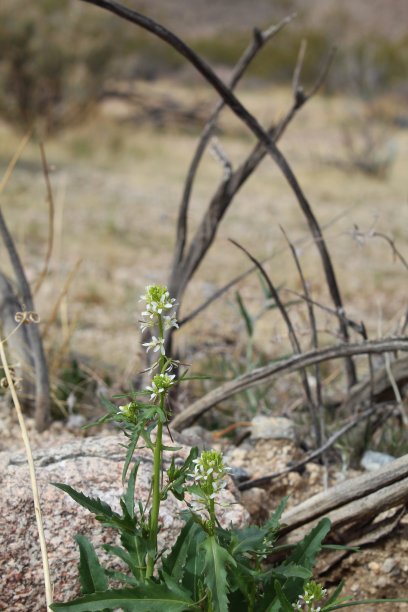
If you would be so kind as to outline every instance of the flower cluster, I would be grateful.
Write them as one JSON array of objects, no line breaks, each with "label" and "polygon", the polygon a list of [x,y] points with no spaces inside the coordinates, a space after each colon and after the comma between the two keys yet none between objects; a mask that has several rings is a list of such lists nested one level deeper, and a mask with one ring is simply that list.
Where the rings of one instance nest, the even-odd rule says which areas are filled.
[{"label": "flower cluster", "polygon": [[118,412],[125,417],[126,417],[127,420],[132,421],[136,421],[137,417],[138,406],[136,402],[131,402],[127,404],[119,406],[118,408]]},{"label": "flower cluster", "polygon": [[152,384],[145,389],[151,393],[150,398],[153,401],[166,395],[168,391],[174,384],[175,374],[171,375],[166,372],[155,375],[152,380]]},{"label": "flower cluster", "polygon": [[179,327],[174,312],[170,312],[176,306],[176,302],[174,298],[170,298],[170,294],[166,287],[159,285],[150,285],[146,287],[145,294],[141,296],[140,301],[146,301],[146,309],[142,312],[142,316],[146,318],[141,321],[141,328],[143,332],[148,328],[153,327],[157,322],[159,316],[164,330],[168,330],[172,327]]},{"label": "flower cluster", "polygon": [[327,595],[327,590],[323,588],[317,583],[313,581],[309,581],[305,586],[303,595],[299,596],[297,603],[292,605],[295,611],[300,611],[305,610],[308,612],[320,612],[321,606],[314,607],[316,603],[323,599]]},{"label": "flower cluster", "polygon": [[219,504],[217,498],[220,492],[225,488],[227,483],[225,477],[230,468],[224,467],[222,455],[219,451],[211,450],[209,451],[203,451],[200,457],[194,460],[195,466],[193,473],[188,475],[192,478],[192,494],[190,506],[192,510],[207,519],[211,517],[211,508],[213,508],[215,503]]}]

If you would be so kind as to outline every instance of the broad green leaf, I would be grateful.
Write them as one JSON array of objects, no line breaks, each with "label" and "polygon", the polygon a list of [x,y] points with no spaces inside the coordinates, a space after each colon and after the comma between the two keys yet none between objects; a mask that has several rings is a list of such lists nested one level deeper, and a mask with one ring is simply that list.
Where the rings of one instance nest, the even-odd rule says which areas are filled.
[{"label": "broad green leaf", "polygon": [[188,522],[183,527],[170,553],[163,561],[163,570],[170,575],[176,580],[182,580],[186,568],[186,564],[188,552],[192,541],[196,538],[197,534],[201,531],[200,527],[190,518]]},{"label": "broad green leaf", "polygon": [[147,550],[149,543],[147,535],[144,538],[142,534],[133,534],[125,532],[122,532],[121,537],[121,541],[126,550],[129,554],[131,563],[129,566],[132,572],[138,580],[143,580],[145,574],[146,558]]},{"label": "broad green leaf", "polygon": [[214,536],[208,536],[200,546],[205,550],[204,579],[211,595],[211,600],[214,612],[228,612],[228,599],[227,595],[229,590],[226,567],[228,565],[236,566],[236,562],[226,550],[218,544]]},{"label": "broad green leaf", "polygon": [[302,541],[298,543],[293,551],[284,564],[288,566],[291,562],[312,569],[317,554],[320,550],[322,546],[322,542],[330,530],[331,526],[330,519],[324,518],[305,537]]},{"label": "broad green leaf", "polygon": [[113,580],[124,583],[124,584],[129,585],[133,587],[137,587],[139,585],[139,581],[137,580],[132,576],[130,576],[122,572],[114,570],[109,569],[105,569],[105,572],[107,576]]},{"label": "broad green leaf", "polygon": [[106,578],[105,572],[99,561],[95,550],[92,544],[85,536],[77,535],[75,538],[80,550],[80,561],[78,566],[80,577],[81,586],[83,594],[89,594],[98,591],[105,591],[108,587],[108,582]]},{"label": "broad green leaf", "polygon": [[66,603],[54,603],[50,606],[53,611],[61,610],[68,612],[100,612],[103,607],[109,610],[120,609],[124,609],[128,612],[184,612],[189,610],[194,611],[200,610],[194,603],[185,591],[179,588],[177,590],[171,589],[164,585],[159,585],[151,582],[134,589],[126,589],[108,590],[102,593],[96,593],[84,596]]},{"label": "broad green leaf", "polygon": [[53,485],[67,493],[72,497],[72,499],[95,515],[98,520],[102,519],[99,517],[104,517],[109,520],[121,519],[120,515],[113,511],[107,503],[97,498],[91,498],[82,493],[77,491],[68,485],[61,483],[52,483]]},{"label": "broad green leaf", "polygon": [[194,537],[192,537],[189,545],[182,584],[188,591],[192,593],[192,598],[197,601],[200,597],[199,586],[203,584],[203,575],[205,560],[205,552],[203,548],[201,548],[201,543],[206,539],[206,533],[195,522],[196,528],[194,532]]}]

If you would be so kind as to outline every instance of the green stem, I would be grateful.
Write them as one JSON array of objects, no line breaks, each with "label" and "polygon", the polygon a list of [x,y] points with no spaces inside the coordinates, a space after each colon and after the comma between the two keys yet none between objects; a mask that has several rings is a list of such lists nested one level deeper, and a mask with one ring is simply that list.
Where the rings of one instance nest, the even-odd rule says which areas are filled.
[{"label": "green stem", "polygon": [[[152,578],[155,560],[157,556],[157,545],[158,523],[161,495],[160,486],[162,463],[162,445],[163,423],[159,421],[157,427],[156,441],[155,443],[153,464],[152,489],[152,506],[150,516],[149,528],[150,542],[150,551],[147,558],[146,579]],[[164,337],[162,317],[158,315],[158,321],[159,339]],[[161,354],[159,367],[161,372],[166,361],[166,357]],[[162,413],[164,410],[164,404],[165,400],[164,395],[160,395],[160,406]]]},{"label": "green stem", "polygon": [[[161,469],[162,447],[162,440],[163,424],[159,421],[157,428],[157,433],[154,454],[153,477],[153,494],[152,507],[150,517],[150,539],[151,549],[147,559],[146,579],[151,578],[153,573],[155,557],[157,556],[157,544],[158,522],[160,503],[160,481]],[[161,406],[163,409],[164,398],[161,398]]]}]

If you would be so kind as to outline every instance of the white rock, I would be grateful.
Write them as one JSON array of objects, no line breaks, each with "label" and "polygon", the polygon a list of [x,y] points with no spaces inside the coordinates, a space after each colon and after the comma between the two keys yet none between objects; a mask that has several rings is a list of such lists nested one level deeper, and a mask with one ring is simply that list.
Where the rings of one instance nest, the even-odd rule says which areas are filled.
[{"label": "white rock", "polygon": [[285,439],[295,441],[296,437],[295,426],[292,420],[284,417],[271,417],[259,415],[253,418],[251,422],[251,440],[266,439]]},{"label": "white rock", "polygon": [[395,460],[395,457],[388,454],[369,450],[364,453],[360,463],[362,468],[368,471],[374,471]]}]

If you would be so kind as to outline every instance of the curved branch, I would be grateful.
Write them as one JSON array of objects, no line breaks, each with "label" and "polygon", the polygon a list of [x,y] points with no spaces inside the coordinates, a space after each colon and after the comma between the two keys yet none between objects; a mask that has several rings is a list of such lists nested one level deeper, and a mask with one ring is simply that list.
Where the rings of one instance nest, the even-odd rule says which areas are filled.
[{"label": "curved branch", "polygon": [[[31,323],[28,327],[28,335],[35,368],[36,388],[35,411],[35,420],[37,431],[43,431],[48,426],[50,419],[50,394],[48,370],[43,345],[39,331],[38,326]],[[11,235],[5,222],[1,209],[0,210],[0,234],[2,237],[14,271],[21,293],[22,302],[25,310],[30,311],[35,311],[31,290],[26,277],[25,272]]]},{"label": "curved branch", "polygon": [[[281,171],[294,194],[304,214],[321,257],[330,293],[338,314],[341,334],[344,340],[348,343],[349,337],[348,330],[343,318],[344,310],[341,297],[334,270],[320,227],[307,199],[304,194],[291,167],[273,140],[256,119],[242,104],[231,91],[215,73],[194,51],[172,32],[157,22],[112,0],[81,0],[84,2],[98,6],[107,10],[120,17],[149,31],[171,46],[184,57],[188,60],[217,92],[236,116],[243,121],[269,153]],[[351,387],[356,381],[356,374],[353,361],[349,358],[346,362],[347,369],[348,383]],[[215,232],[215,228],[207,227],[204,221],[202,228],[205,236],[209,235],[211,241]],[[296,97],[297,108],[304,104],[304,93],[299,91]]]},{"label": "curved branch", "polygon": [[256,369],[222,385],[211,391],[191,405],[180,414],[176,416],[172,422],[172,427],[177,430],[181,430],[215,405],[237,393],[265,382],[277,375],[283,373],[291,373],[303,368],[325,361],[358,355],[389,352],[399,350],[408,352],[408,337],[397,337],[354,344],[346,344],[330,347],[308,352],[278,361]]},{"label": "curved branch", "polygon": [[[213,110],[205,126],[200,138],[188,171],[180,206],[177,226],[176,241],[176,248],[173,266],[173,272],[183,258],[187,234],[187,214],[193,186],[197,171],[204,152],[213,133],[216,123],[221,112],[225,106],[225,102],[221,99]],[[237,63],[234,69],[228,84],[229,88],[233,90],[240,80],[248,67],[258,53],[265,45],[272,38],[294,19],[295,13],[283,19],[277,26],[273,26],[262,32],[255,30],[252,42],[246,49]]]}]

